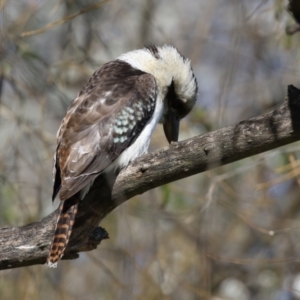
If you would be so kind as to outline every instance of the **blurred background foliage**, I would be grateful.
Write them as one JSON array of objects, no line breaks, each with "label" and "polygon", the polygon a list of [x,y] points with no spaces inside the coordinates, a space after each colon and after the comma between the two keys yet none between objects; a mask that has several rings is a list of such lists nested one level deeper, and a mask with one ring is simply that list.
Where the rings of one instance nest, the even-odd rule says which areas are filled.
[{"label": "blurred background foliage", "polygon": [[[124,52],[152,43],[160,45],[167,43],[175,45],[184,55],[190,58],[199,83],[199,94],[197,106],[189,117],[182,122],[180,139],[184,139],[226,126],[271,110],[283,101],[288,83],[300,87],[300,33],[287,37],[285,27],[295,22],[286,9],[287,1],[279,0],[123,0],[108,0],[103,5],[91,0],[0,0],[0,227],[26,224],[43,217],[55,209],[50,200],[52,185],[52,160],[56,142],[56,132],[70,102],[95,70]],[[300,153],[300,143],[290,145],[194,176],[150,191],[123,204],[107,217],[102,224],[110,234],[110,240],[104,241],[98,249],[88,253],[82,253],[77,260],[60,262],[57,270],[51,270],[42,265],[0,272],[0,299],[181,299],[275,299],[279,300],[300,299]],[[168,145],[160,125],[152,139],[151,150]],[[33,30],[39,30],[31,34],[23,34]],[[52,23],[60,20],[66,21],[59,24]]]}]

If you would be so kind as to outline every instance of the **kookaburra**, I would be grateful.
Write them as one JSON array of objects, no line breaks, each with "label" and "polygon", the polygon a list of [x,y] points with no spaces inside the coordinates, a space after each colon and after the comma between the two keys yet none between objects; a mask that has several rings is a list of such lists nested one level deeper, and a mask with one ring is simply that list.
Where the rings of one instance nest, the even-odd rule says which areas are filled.
[{"label": "kookaburra", "polygon": [[152,45],[142,49],[129,52],[122,55],[115,60],[107,63],[97,70],[72,102],[62,122],[57,135],[57,146],[55,154],[53,200],[60,191],[60,212],[47,261],[48,267],[56,267],[58,261],[63,254],[69,240],[80,200],[85,196],[96,177],[105,172],[113,172],[126,166],[134,159],[147,152],[151,136],[157,123],[162,123],[167,140],[171,143],[178,140],[179,126],[179,121],[189,113],[195,104],[197,96],[197,82],[189,60],[185,58],[172,46],[166,45],[159,47]]}]

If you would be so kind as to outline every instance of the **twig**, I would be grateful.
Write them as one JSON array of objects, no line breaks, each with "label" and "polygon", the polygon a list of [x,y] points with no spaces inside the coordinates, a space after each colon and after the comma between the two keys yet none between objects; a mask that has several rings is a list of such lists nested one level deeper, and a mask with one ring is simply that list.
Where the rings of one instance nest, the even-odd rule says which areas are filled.
[{"label": "twig", "polygon": [[111,0],[106,0],[99,2],[84,8],[75,13],[68,16],[64,18],[59,20],[52,23],[47,24],[45,27],[35,30],[25,32],[21,33],[21,37],[26,37],[34,35],[40,34],[56,26],[60,25],[69,21],[73,19],[82,14],[84,14],[90,11],[95,10],[99,8],[104,4]]}]

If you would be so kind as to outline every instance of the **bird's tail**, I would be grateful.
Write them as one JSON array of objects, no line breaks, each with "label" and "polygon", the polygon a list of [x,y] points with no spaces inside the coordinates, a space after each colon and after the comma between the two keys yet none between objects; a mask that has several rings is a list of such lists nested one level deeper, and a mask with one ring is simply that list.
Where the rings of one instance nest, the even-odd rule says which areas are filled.
[{"label": "bird's tail", "polygon": [[59,215],[57,220],[55,232],[53,238],[47,260],[47,266],[51,268],[57,267],[57,263],[64,253],[66,247],[69,241],[69,240],[75,220],[76,215],[78,210],[79,198],[76,194],[70,198],[64,201],[61,201],[59,208]]}]

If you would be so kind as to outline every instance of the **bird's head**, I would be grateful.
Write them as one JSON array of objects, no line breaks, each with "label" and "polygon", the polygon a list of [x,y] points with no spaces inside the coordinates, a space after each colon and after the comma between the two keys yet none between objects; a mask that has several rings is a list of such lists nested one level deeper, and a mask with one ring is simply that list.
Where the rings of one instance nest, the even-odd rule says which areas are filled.
[{"label": "bird's head", "polygon": [[134,67],[151,74],[155,77],[157,86],[157,101],[163,101],[163,107],[164,107],[160,121],[163,125],[165,134],[167,139],[170,143],[178,140],[179,128],[179,121],[189,113],[195,104],[197,97],[197,90],[198,92],[197,82],[191,66],[190,60],[181,55],[179,51],[174,47],[169,45],[165,45],[161,47],[151,45],[142,49],[133,51],[121,56],[120,58],[128,62]]},{"label": "bird's head", "polygon": [[[163,62],[164,66],[163,70],[165,70],[167,76],[171,77],[171,82],[167,82],[164,95],[164,110],[161,121],[163,124],[164,131],[167,139],[170,143],[174,141],[178,141],[179,127],[180,120],[190,113],[197,99],[197,93],[198,89],[197,85],[197,81],[194,74],[189,60],[182,56],[177,49],[172,46],[165,45],[165,46],[158,48],[158,52]],[[151,48],[149,48],[151,52]]]}]

